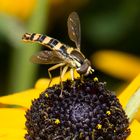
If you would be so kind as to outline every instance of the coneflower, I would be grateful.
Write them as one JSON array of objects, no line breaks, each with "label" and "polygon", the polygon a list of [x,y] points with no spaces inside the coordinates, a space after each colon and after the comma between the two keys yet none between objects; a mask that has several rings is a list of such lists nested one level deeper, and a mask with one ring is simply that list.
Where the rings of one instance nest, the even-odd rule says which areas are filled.
[{"label": "coneflower", "polygon": [[63,86],[62,97],[61,94],[61,87],[59,84],[49,88],[45,91],[41,93],[39,98],[34,100],[29,110],[27,111],[26,116],[27,121],[26,122],[27,133],[25,136],[25,140],[125,140],[130,133],[130,129],[128,128],[129,122],[127,117],[122,107],[114,93],[106,89],[105,83],[99,82],[97,78],[93,78],[93,76],[87,76],[81,82],[81,79],[75,79],[74,81],[68,80],[63,82]]}]

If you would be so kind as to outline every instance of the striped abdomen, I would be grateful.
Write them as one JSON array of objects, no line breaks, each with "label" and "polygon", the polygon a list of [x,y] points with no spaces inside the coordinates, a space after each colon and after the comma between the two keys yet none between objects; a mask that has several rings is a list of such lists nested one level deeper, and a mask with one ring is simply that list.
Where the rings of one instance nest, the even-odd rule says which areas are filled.
[{"label": "striped abdomen", "polygon": [[60,50],[61,46],[63,46],[63,44],[57,40],[48,36],[40,34],[32,33],[33,34],[25,33],[22,38],[23,41],[26,41],[37,42],[51,49],[52,50]]}]

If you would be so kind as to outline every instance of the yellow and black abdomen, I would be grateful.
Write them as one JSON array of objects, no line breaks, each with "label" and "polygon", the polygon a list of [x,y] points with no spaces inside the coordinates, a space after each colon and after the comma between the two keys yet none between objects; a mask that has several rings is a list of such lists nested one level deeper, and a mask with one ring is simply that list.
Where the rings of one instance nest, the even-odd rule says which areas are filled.
[{"label": "yellow and black abdomen", "polygon": [[35,33],[29,34],[31,33],[25,33],[22,38],[23,41],[34,42],[40,43],[41,44],[47,47],[48,48],[50,48],[52,50],[60,50],[61,46],[63,46],[63,44],[59,41],[58,40],[45,35]]}]

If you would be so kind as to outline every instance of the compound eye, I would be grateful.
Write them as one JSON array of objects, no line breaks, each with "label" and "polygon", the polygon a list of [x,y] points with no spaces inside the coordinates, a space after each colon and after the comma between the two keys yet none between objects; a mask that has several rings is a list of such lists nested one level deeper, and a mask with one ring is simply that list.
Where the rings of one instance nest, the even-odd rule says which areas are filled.
[{"label": "compound eye", "polygon": [[86,74],[89,67],[88,63],[83,63],[80,68],[77,69],[77,72],[80,74]]}]

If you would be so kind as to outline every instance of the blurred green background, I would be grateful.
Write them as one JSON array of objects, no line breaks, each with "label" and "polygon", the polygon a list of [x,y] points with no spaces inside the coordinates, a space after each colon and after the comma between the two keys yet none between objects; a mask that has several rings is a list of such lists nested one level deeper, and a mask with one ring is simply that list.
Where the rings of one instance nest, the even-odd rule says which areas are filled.
[{"label": "blurred green background", "polygon": [[[107,81],[107,86],[112,90],[119,91],[125,87],[140,71],[140,4],[140,0],[121,0],[115,1],[109,0],[103,1],[105,0],[29,0],[0,0],[0,94],[2,95],[16,92],[33,87],[37,79],[48,76],[47,70],[48,66],[44,66],[33,64],[28,59],[35,53],[44,48],[37,44],[24,43],[21,39],[22,35],[26,32],[33,33],[41,33],[57,39],[67,44],[74,46],[74,43],[70,41],[67,32],[67,20],[68,16],[72,11],[76,11],[79,15],[81,23],[81,29],[82,33],[81,40],[82,40],[81,44],[82,51],[85,55],[85,56],[91,60],[92,64],[96,71],[95,74],[99,79],[101,81]],[[52,75],[59,75],[57,69]]]}]

